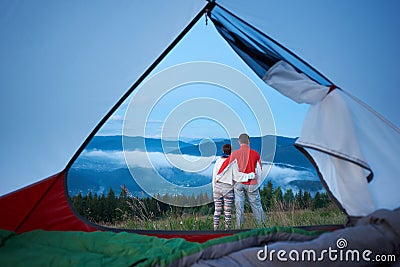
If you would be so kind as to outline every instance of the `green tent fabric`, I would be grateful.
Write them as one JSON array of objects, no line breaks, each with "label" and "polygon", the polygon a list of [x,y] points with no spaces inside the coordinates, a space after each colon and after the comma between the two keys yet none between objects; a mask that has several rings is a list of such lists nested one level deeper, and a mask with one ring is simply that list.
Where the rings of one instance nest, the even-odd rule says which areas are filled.
[{"label": "green tent fabric", "polygon": [[[264,229],[258,229],[242,232],[231,236],[214,239],[204,243],[190,242],[180,238],[167,239],[125,232],[118,233],[97,231],[92,233],[75,231],[49,231],[37,230],[20,234],[0,229],[1,244],[0,249],[0,266],[103,266],[166,266],[183,257],[204,251],[208,248],[215,251],[214,246],[221,244],[225,247],[231,247],[230,251],[240,250],[245,246],[257,246],[266,240],[260,237],[268,236],[273,239],[278,235],[286,239],[294,233],[310,239],[317,237],[322,231],[307,231],[302,229],[287,227],[275,227]],[[237,245],[227,246],[228,243]]]}]

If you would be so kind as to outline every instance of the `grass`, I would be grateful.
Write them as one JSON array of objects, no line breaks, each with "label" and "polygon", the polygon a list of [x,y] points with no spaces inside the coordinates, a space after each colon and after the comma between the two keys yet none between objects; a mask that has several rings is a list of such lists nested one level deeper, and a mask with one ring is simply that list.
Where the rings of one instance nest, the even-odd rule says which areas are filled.
[{"label": "grass", "polygon": [[301,226],[314,225],[337,224],[344,224],[346,220],[346,215],[341,211],[333,204],[332,204],[327,207],[315,210],[309,209],[292,209],[288,211],[283,211],[281,210],[268,212],[266,217],[267,225],[271,226],[275,225],[286,226]]},{"label": "grass", "polygon": [[187,230],[213,230],[213,218],[211,215],[199,216],[195,214],[184,214],[180,217],[171,217],[163,218],[155,220],[132,220],[128,221],[124,224],[122,228],[129,229],[155,230],[180,230],[178,231]]},{"label": "grass", "polygon": [[[346,215],[331,202],[327,207],[313,210],[311,209],[300,209],[293,205],[284,208],[280,203],[273,205],[276,207],[266,212],[265,211],[266,223],[261,227],[284,226],[300,226],[319,225],[340,224],[344,224],[346,220]],[[126,229],[149,230],[212,230],[213,228],[213,214],[202,215],[194,212],[192,213],[184,213],[178,216],[174,215],[165,216],[161,218],[156,218],[152,216],[142,217],[135,217],[113,225],[106,225],[108,226]],[[245,218],[244,229],[249,229],[258,228],[252,213],[246,211]],[[223,230],[223,215],[220,220],[220,229]],[[233,215],[233,226],[235,221],[235,215]]]}]

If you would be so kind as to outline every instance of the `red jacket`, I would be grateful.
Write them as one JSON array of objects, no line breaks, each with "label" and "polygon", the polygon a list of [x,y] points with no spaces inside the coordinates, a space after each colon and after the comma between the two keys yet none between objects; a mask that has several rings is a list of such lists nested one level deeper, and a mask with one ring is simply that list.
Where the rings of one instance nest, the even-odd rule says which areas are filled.
[{"label": "red jacket", "polygon": [[[235,158],[237,160],[239,171],[245,173],[249,173],[254,172],[255,174],[256,170],[257,162],[258,162],[261,168],[262,165],[260,160],[260,156],[258,152],[252,149],[250,149],[249,145],[245,145],[241,144],[240,149],[234,151],[224,162],[218,172],[219,175]],[[247,182],[243,182],[243,184],[255,184],[257,183],[256,179],[252,179],[254,180],[250,180]]]}]

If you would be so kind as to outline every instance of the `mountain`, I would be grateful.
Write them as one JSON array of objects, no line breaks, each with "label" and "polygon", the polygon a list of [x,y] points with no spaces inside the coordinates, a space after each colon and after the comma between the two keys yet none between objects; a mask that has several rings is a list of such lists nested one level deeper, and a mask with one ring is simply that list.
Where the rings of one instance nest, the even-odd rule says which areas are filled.
[{"label": "mountain", "polygon": [[172,150],[176,150],[176,148],[182,148],[192,146],[192,144],[187,142],[170,140],[165,140],[154,138],[133,137],[127,136],[122,136],[94,136],[85,149],[88,150],[116,151],[123,151],[124,148],[128,150],[139,150],[151,152],[166,152],[168,153]]},{"label": "mountain", "polygon": [[323,190],[323,186],[321,182],[320,181],[308,180],[295,180],[288,183],[291,187],[297,187],[300,191],[300,189],[304,191],[309,191],[314,192]]},{"label": "mountain", "polygon": [[125,185],[132,192],[141,192],[142,190],[132,178],[128,168],[121,168],[109,171],[92,169],[83,169],[71,168],[68,173],[67,180],[68,191],[69,195],[86,194],[90,191],[94,194],[95,193],[101,195],[102,193],[107,194],[111,187],[118,195],[121,190],[121,186]]},{"label": "mountain", "polygon": [[[211,180],[213,164],[201,171],[195,172],[172,166],[167,155],[171,158],[183,156],[190,158],[187,163],[206,157],[212,157],[221,155],[221,146],[226,143],[231,143],[234,150],[239,147],[236,137],[232,140],[222,139],[201,141],[197,139],[181,141],[165,140],[154,138],[111,136],[95,136],[74,163],[68,173],[68,191],[70,195],[75,195],[80,192],[86,195],[89,191],[99,194],[103,193],[107,194],[111,186],[115,193],[119,194],[122,185],[126,185],[132,194],[141,194],[142,190],[135,180],[140,181],[141,177],[151,180],[154,175],[159,175],[168,182],[182,187],[196,187],[209,184]],[[313,166],[303,154],[294,146],[295,138],[291,138],[279,136],[265,136],[263,137],[251,137],[251,147],[261,153],[263,162],[263,170],[269,171],[264,183],[271,180],[275,186],[279,186],[284,190],[290,188],[296,192],[301,189],[314,192],[324,190]],[[123,148],[136,157],[130,163],[136,180],[132,176],[127,165]],[[162,190],[161,185],[154,185],[149,193],[153,194]],[[140,161],[147,158],[151,161],[153,169],[150,169]],[[275,143],[275,155],[271,148]]]},{"label": "mountain", "polygon": [[[292,138],[280,136],[265,136],[263,137],[251,137],[250,140],[251,147],[260,153],[263,161],[269,161],[273,158],[273,163],[284,164],[290,166],[304,168],[313,170],[314,166],[308,160],[294,145],[296,138]],[[199,139],[193,145],[185,146],[181,146],[180,150],[171,151],[171,153],[180,153],[196,156],[209,156],[214,155],[214,151],[216,146],[216,155],[218,156],[222,155],[221,148],[225,143],[231,143],[234,150],[239,148],[237,137],[232,139],[217,139],[212,141],[207,141],[201,144]],[[275,143],[275,154],[273,155],[273,151],[269,148]],[[261,149],[262,145],[267,146]],[[203,155],[202,155],[200,151],[204,151]]]}]

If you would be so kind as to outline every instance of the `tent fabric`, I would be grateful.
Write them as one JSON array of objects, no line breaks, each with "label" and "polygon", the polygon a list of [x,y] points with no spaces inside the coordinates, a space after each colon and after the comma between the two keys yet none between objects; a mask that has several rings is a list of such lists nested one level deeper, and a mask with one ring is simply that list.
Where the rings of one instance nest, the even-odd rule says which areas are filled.
[{"label": "tent fabric", "polygon": [[270,68],[266,73],[263,78],[264,82],[265,82],[272,87],[277,90],[282,94],[300,104],[303,103],[311,104],[315,104],[320,102],[328,95],[329,89],[327,86],[323,86],[310,80],[307,76],[302,73],[297,72],[292,66],[285,61],[279,61]]},{"label": "tent fabric", "polygon": [[253,70],[262,79],[268,69],[281,60],[287,61],[293,66],[320,84],[329,86],[333,84],[329,80],[307,63],[290,51],[271,38],[247,23],[221,6],[217,4],[215,8],[210,13],[210,17],[219,32],[232,48]]},{"label": "tent fabric", "polygon": [[[237,251],[228,252],[223,255],[213,256],[219,252],[208,255],[204,253],[186,257],[190,261],[190,265],[198,267],[213,266],[229,266],[233,267],[240,266],[322,266],[398,266],[398,261],[400,257],[400,209],[395,210],[378,210],[373,213],[358,220],[352,227],[348,227],[332,232],[324,233],[308,240],[296,240],[296,236],[292,240],[271,242],[265,242],[260,246],[252,246],[244,247]],[[179,261],[185,263],[185,257]]]},{"label": "tent fabric", "polygon": [[[290,227],[276,227],[250,230],[226,237],[214,239],[201,244],[196,242],[188,242],[181,238],[166,239],[132,233],[122,232],[118,233],[112,232],[50,231],[36,230],[18,234],[12,231],[0,230],[0,266],[7,266],[151,266],[265,266],[266,262],[257,258],[258,252],[268,246],[269,250],[283,250],[287,253],[295,248],[299,251],[315,249],[319,256],[323,251],[330,248],[337,249],[337,243],[340,238],[345,240],[348,244],[348,249],[371,250],[373,254],[369,255],[372,259],[374,255],[394,255],[398,258],[400,254],[399,248],[400,244],[400,211],[379,210],[354,222],[353,226],[331,232],[321,231],[311,231]],[[326,257],[323,265],[341,266],[343,261],[329,261]],[[366,266],[366,261],[345,262],[353,266]],[[286,265],[292,262],[280,262],[276,260],[268,262],[272,266]],[[321,264],[321,261],[309,261],[302,264]]]},{"label": "tent fabric", "polygon": [[360,148],[365,160],[369,165],[373,173],[372,180],[367,184],[376,209],[397,209],[400,205],[400,195],[398,194],[399,182],[398,175],[400,172],[400,164],[398,164],[398,151],[400,151],[400,129],[393,125],[370,107],[353,96],[347,91],[341,91],[344,100],[351,111],[358,142],[360,144]]},{"label": "tent fabric", "polygon": [[199,245],[199,243],[188,242],[183,239],[165,239],[130,233],[96,232],[50,231],[37,230],[20,234],[16,234],[12,232],[1,230],[0,263],[1,266],[112,266],[153,266],[158,263],[168,260],[172,255],[177,254],[181,251],[190,249]]},{"label": "tent fabric", "polygon": [[206,1],[190,1],[182,0],[150,1],[130,1],[117,4],[109,1],[100,1],[94,6],[84,3],[73,2],[66,3],[49,1],[37,2],[23,2],[4,1],[0,3],[1,16],[0,31],[2,32],[0,74],[1,87],[0,108],[2,114],[12,114],[12,119],[2,121],[3,130],[0,140],[0,176],[2,180],[0,188],[0,195],[4,195],[58,173],[63,170],[85,140],[123,95],[185,28],[206,5]]},{"label": "tent fabric", "polygon": [[[399,206],[400,200],[396,190],[398,183],[396,176],[400,173],[399,166],[396,162],[396,152],[400,150],[399,136],[400,132],[397,128],[389,125],[366,106],[362,106],[348,93],[339,89],[329,93],[330,81],[304,61],[272,39],[250,25],[218,4],[209,14],[219,32],[244,61],[251,67],[258,76],[275,87],[280,87],[279,83],[272,84],[276,74],[277,66],[288,64],[281,69],[285,74],[283,84],[285,88],[279,89],[287,96],[292,97],[298,102],[310,103],[311,106],[302,135],[297,144],[305,149],[314,160],[330,191],[350,216],[362,216],[379,208],[395,209]],[[65,189],[65,170],[58,174],[26,188],[0,198],[0,209],[8,217],[0,223],[0,227],[20,233],[36,229],[93,231],[99,228],[82,220],[71,210]],[[9,164],[16,174],[15,180],[20,180],[17,171],[28,173],[29,177],[38,177],[39,162],[52,161],[53,154],[58,156],[52,173],[62,169],[92,128],[93,124],[82,130],[67,126],[74,118],[88,112],[87,106],[96,107],[96,112],[90,114],[87,121],[98,121],[115,100],[123,93],[126,88],[115,90],[109,88],[103,89],[116,95],[112,96],[104,95],[95,87],[87,87],[83,95],[71,95],[70,90],[64,90],[73,105],[68,107],[51,127],[43,127],[50,131],[56,140],[47,142],[32,142],[29,149],[24,155],[18,154],[19,159],[24,165],[18,169],[14,164]],[[169,1],[168,6],[173,12],[166,12],[165,6],[143,1],[143,8],[149,8],[157,19],[157,23],[148,25],[145,31],[132,33],[147,49],[132,49],[135,67],[130,79],[137,80],[175,38],[201,10],[205,3],[201,1],[191,2],[179,0],[173,3]],[[346,135],[336,135],[328,126],[321,135],[312,129],[320,129],[335,122],[337,129],[346,129]],[[294,79],[292,86],[303,91],[289,91],[287,85],[288,79]],[[203,235],[199,238],[189,234],[185,238],[211,239],[218,235]],[[142,25],[141,16],[132,16],[133,24]],[[340,122],[336,121],[331,115],[340,116]],[[78,99],[85,99],[85,102],[74,103]],[[2,166],[8,165],[6,160],[2,160]],[[32,107],[30,116],[36,116]],[[7,159],[11,156],[4,154],[3,159]],[[68,142],[60,142],[63,136]],[[110,116],[110,111],[102,120]],[[36,125],[38,130],[44,125]],[[34,137],[39,135],[33,131]],[[182,10],[185,15],[180,17]],[[154,47],[148,48],[148,43]],[[35,151],[34,156],[29,151]],[[58,107],[55,111],[63,110]],[[306,85],[299,88],[299,84]]]},{"label": "tent fabric", "polygon": [[[53,176],[0,197],[0,209],[6,216],[4,220],[0,220],[0,228],[20,233],[36,229],[64,231],[68,230],[93,231],[100,229],[105,230],[114,230],[110,228],[104,228],[93,224],[73,212],[73,209],[67,199],[68,195],[66,187],[66,173],[68,169],[68,164],[64,170]],[[147,26],[146,31],[137,26],[135,36],[139,43],[145,43],[147,49],[132,50],[136,53],[135,67],[137,72],[129,74],[138,82],[162,58],[177,41],[177,36],[182,35],[185,31],[198,17],[202,17],[207,4],[201,1],[188,3],[187,1],[177,0],[168,2],[167,8],[159,3],[155,6],[153,2],[146,2],[141,5],[142,11],[149,7],[164,27],[160,29],[159,24]],[[210,239],[231,234],[232,233],[203,233],[199,234],[193,233],[172,232],[168,233],[163,231],[155,233],[145,233],[167,238],[182,237],[188,240],[193,240],[204,242]],[[51,147],[63,152],[63,157],[68,157],[72,163],[74,159],[69,151],[53,145],[52,140],[47,140]],[[93,106],[89,101],[102,94],[98,92],[92,93],[86,88],[91,97],[84,101],[85,107]],[[95,134],[102,124],[112,113],[113,109],[108,113],[95,128],[89,138]],[[17,170],[31,170],[29,166],[35,160],[27,161],[23,168],[16,168],[14,173],[18,177]],[[142,25],[141,16],[134,16],[129,21],[133,24]],[[68,147],[74,147],[70,144],[78,136],[74,133],[68,136]],[[76,102],[72,114],[67,114],[74,116],[73,112],[84,113]],[[39,158],[43,159],[47,157],[45,152],[30,158],[37,160]],[[57,122],[63,123],[70,120],[63,117],[58,117]],[[135,88],[132,88],[119,100],[121,101]],[[30,171],[30,177],[36,177],[35,173]],[[46,147],[41,144],[40,149],[46,151]],[[34,144],[30,144],[30,150],[34,150]],[[158,41],[150,38],[163,39]],[[54,130],[58,126],[53,124]],[[75,155],[79,155],[79,148]],[[64,92],[69,94],[69,89]],[[85,139],[80,136],[79,140]],[[119,106],[115,104],[114,109]],[[53,135],[59,137],[58,133]],[[151,36],[147,32],[152,32]],[[152,60],[156,60],[152,65]],[[94,91],[98,89],[93,87]],[[81,147],[83,149],[85,142]]]},{"label": "tent fabric", "polygon": [[[117,229],[102,227],[98,225],[91,223],[86,219],[73,212],[73,209],[68,201],[64,188],[65,182],[65,172],[59,174],[17,191],[0,197],[0,209],[3,216],[0,222],[0,229],[21,233],[28,232],[37,229],[48,231],[78,231],[91,232],[100,230],[105,231],[117,231]],[[143,234],[155,236],[163,238],[182,238],[189,241],[201,242],[205,242],[211,239],[232,235],[234,233],[227,231],[223,232],[191,231],[135,231]]]},{"label": "tent fabric", "polygon": [[0,266],[7,266],[126,266],[167,266],[171,264],[178,266],[189,266],[186,264],[176,263],[187,255],[210,254],[220,253],[214,247],[224,247],[231,251],[237,251],[245,247],[260,245],[267,239],[269,240],[312,239],[319,235],[321,231],[310,231],[288,227],[275,227],[267,229],[257,229],[211,240],[204,243],[190,242],[180,238],[165,239],[132,233],[122,232],[118,233],[108,232],[54,231],[37,230],[18,234],[12,231],[0,230]]},{"label": "tent fabric", "polygon": [[[398,185],[393,179],[387,179],[400,171],[394,162],[400,143],[400,130],[380,118],[380,128],[384,128],[389,138],[378,141],[382,146],[381,151],[390,157],[377,158],[373,151],[365,152],[377,141],[371,140],[372,136],[379,136],[381,132],[375,132],[371,125],[367,128],[362,120],[355,118],[352,109],[354,105],[348,103],[350,94],[339,88],[332,91],[335,85],[308,64],[269,37],[218,5],[211,13],[211,17],[219,32],[233,49],[265,82],[278,91],[298,103],[308,103],[310,107],[302,128],[302,134],[295,144],[303,148],[317,165],[324,183],[349,216],[364,216],[379,208],[386,208],[393,209],[400,206],[400,198],[395,193],[390,195],[378,193],[389,189],[389,180]],[[386,171],[384,176],[377,177],[379,186],[371,186],[367,183],[374,177],[374,168]],[[378,114],[365,110],[358,115],[367,118],[370,122]],[[364,132],[368,132],[368,138],[363,138]],[[371,191],[376,192],[372,197]],[[391,148],[389,142],[394,143]]]},{"label": "tent fabric", "polygon": [[270,68],[264,78],[265,82],[283,94],[297,102],[311,104],[303,125],[301,136],[296,142],[297,146],[305,147],[317,165],[330,191],[350,216],[365,216],[376,209],[369,190],[367,177],[371,174],[370,167],[362,154],[352,114],[339,89],[333,91],[328,94],[330,88],[316,83],[303,74],[298,72],[288,63],[281,61]]},{"label": "tent fabric", "polygon": [[296,145],[304,148],[316,163],[329,190],[350,216],[364,216],[375,210],[384,208],[389,209],[397,209],[400,204],[400,196],[396,193],[395,189],[399,183],[395,174],[400,173],[400,167],[397,163],[397,154],[400,149],[400,130],[388,122],[372,109],[344,90],[338,89],[329,93],[329,87],[320,86],[306,76],[299,73],[287,63],[279,62],[268,71],[264,78],[265,82],[297,102],[305,102],[311,104],[304,122],[300,138],[296,141]]},{"label": "tent fabric", "polygon": [[0,221],[0,228],[20,233],[30,231],[35,229],[52,230],[70,230],[93,231],[98,229],[89,225],[85,222],[79,219],[70,208],[64,188],[65,182],[65,174],[61,173],[15,192],[1,197],[0,200],[0,209],[2,213],[2,218]]}]

